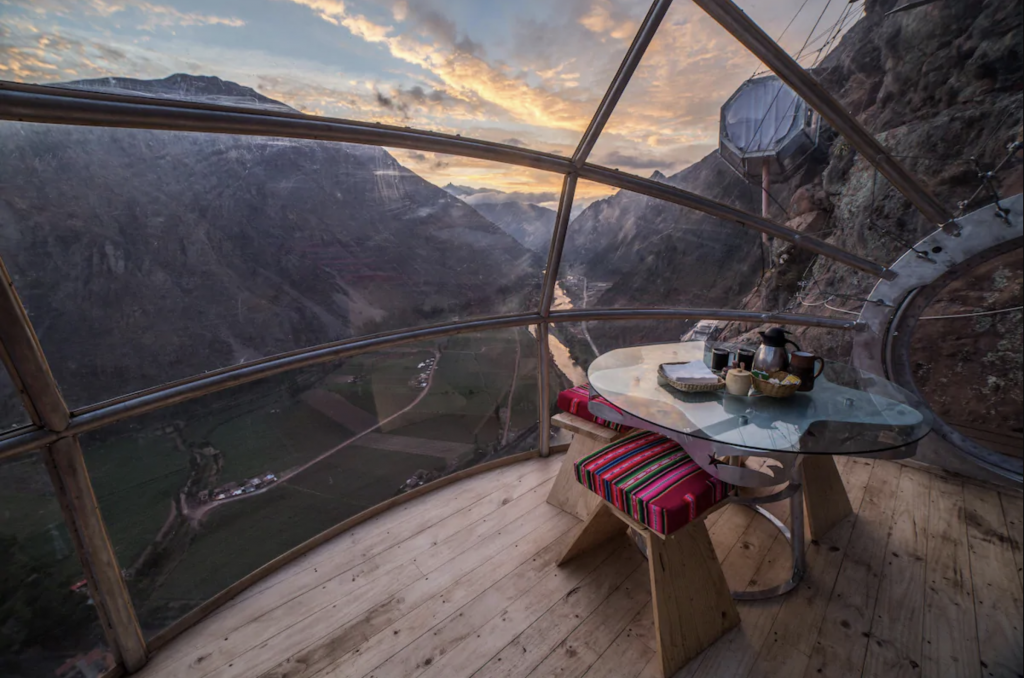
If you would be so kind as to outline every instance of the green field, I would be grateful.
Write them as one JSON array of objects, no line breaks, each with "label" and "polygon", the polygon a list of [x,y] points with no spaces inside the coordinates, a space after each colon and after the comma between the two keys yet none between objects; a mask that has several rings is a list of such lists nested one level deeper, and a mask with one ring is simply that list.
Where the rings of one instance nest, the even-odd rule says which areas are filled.
[{"label": "green field", "polygon": [[[396,495],[403,483],[419,471],[440,475],[500,454],[518,341],[520,365],[513,394],[509,440],[536,426],[536,344],[524,329],[447,338],[434,342],[358,356],[329,366],[319,366],[212,395],[85,438],[86,458],[103,514],[123,568],[132,566],[153,542],[189,479],[192,449],[213,449],[220,464],[216,485],[299,468],[359,433],[337,421],[345,418],[310,405],[303,396],[312,391],[323,391],[364,412],[371,422],[393,416],[381,430],[391,440],[407,440],[414,452],[416,439],[457,443],[466,449],[455,458],[376,448],[357,440],[265,492],[219,506],[207,513],[198,529],[184,526],[180,535],[165,544],[165,551],[154,567],[139,572],[129,585],[146,632],[151,634],[253,570],[344,519]],[[423,394],[416,382],[424,369],[417,367],[437,351],[440,355],[429,391],[409,410],[396,415]]]}]

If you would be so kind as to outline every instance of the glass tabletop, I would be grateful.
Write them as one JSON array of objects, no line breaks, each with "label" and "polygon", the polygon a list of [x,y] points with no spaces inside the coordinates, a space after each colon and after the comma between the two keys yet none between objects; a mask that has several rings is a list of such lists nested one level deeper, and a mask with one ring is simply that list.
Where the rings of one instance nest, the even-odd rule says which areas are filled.
[{"label": "glass tabletop", "polygon": [[596,358],[587,372],[593,390],[630,415],[665,429],[735,447],[766,451],[837,455],[876,453],[909,445],[923,438],[932,427],[932,419],[920,399],[886,379],[844,364],[827,361],[811,392],[798,392],[783,400],[761,395],[735,396],[724,391],[685,393],[659,382],[658,367],[664,363],[704,360],[705,344],[698,342],[638,346],[614,350]]}]

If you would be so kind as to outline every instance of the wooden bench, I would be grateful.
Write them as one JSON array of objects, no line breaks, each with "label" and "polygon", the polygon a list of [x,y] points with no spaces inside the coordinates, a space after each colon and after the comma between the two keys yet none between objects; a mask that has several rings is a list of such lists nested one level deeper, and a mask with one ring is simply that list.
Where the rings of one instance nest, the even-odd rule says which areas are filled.
[{"label": "wooden bench", "polygon": [[740,623],[740,618],[704,522],[704,517],[722,506],[717,505],[683,528],[669,535],[662,535],[649,529],[591,492],[583,490],[597,500],[597,504],[577,531],[574,538],[559,561],[560,565],[612,538],[622,535],[627,526],[639,533],[646,547],[652,598],[657,654],[663,678],[668,678],[726,633]]}]

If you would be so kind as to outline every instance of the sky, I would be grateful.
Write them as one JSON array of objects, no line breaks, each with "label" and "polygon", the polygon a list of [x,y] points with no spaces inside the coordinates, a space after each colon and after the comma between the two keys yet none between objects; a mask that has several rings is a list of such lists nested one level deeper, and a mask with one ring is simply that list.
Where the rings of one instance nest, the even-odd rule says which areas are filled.
[{"label": "sky", "polygon": [[[306,113],[429,129],[571,156],[648,9],[649,1],[617,0],[0,0],[0,79],[44,84],[107,76],[162,78],[177,72],[215,76],[243,84]],[[759,62],[689,0],[675,0],[593,152],[591,161],[648,177],[657,169],[670,176],[717,148],[719,109],[732,92],[758,68]],[[399,161],[439,186],[450,183],[505,192],[549,207],[556,203],[561,175],[450,156],[392,149]],[[848,2],[827,0],[741,0],[738,4],[793,55],[810,38],[802,63],[809,65]],[[577,196],[577,207],[608,194],[612,190],[586,181]]]}]

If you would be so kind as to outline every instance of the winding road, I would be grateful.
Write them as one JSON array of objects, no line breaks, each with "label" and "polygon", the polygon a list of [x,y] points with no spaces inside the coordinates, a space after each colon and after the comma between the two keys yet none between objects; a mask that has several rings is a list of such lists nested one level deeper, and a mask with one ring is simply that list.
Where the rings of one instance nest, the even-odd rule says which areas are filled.
[{"label": "winding road", "polygon": [[405,407],[348,439],[342,443],[328,450],[302,465],[284,472],[279,477],[277,481],[245,494],[216,501],[195,505],[189,505],[184,501],[183,512],[186,518],[194,524],[198,524],[212,510],[227,503],[240,500],[258,495],[285,482],[358,440],[387,423],[411,410],[426,396],[430,389],[442,354],[439,349],[433,348],[434,361],[430,368],[426,384],[417,396]]}]

